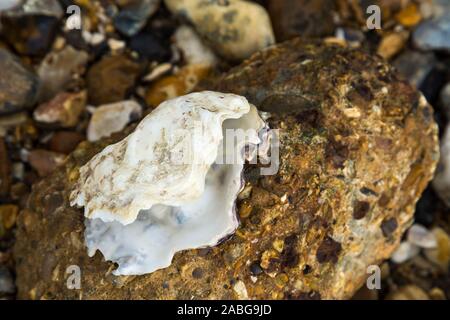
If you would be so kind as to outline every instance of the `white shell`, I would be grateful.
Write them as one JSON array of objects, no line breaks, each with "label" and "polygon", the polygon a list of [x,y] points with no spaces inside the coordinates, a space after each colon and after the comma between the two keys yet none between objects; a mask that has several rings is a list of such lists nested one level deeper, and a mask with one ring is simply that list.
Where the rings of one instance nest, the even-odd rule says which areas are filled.
[{"label": "white shell", "polygon": [[[248,148],[250,155],[244,152],[245,146],[255,146],[261,142],[259,135],[265,125],[254,106],[249,105],[245,98],[235,95],[207,91],[191,94],[164,102],[143,120],[131,134],[123,140],[107,147],[80,169],[80,180],[71,195],[71,205],[85,206],[86,226],[86,241],[91,257],[98,248],[107,259],[118,263],[119,267],[113,274],[120,275],[129,275],[149,273],[170,265],[173,256],[177,251],[215,245],[222,239],[234,232],[239,224],[234,209],[236,197],[242,186],[241,176],[244,160],[256,154],[254,148]],[[229,143],[227,129],[243,129],[247,134],[233,139],[234,143]],[[235,156],[231,164],[228,157],[231,153]]]}]

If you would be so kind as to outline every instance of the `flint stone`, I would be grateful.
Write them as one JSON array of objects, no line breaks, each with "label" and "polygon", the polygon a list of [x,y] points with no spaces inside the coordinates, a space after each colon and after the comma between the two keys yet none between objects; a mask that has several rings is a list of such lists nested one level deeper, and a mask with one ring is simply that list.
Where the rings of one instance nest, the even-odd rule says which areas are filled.
[{"label": "flint stone", "polygon": [[36,75],[23,65],[17,57],[4,48],[0,48],[0,115],[11,113],[15,113],[32,107],[36,101],[39,87],[39,80]]}]

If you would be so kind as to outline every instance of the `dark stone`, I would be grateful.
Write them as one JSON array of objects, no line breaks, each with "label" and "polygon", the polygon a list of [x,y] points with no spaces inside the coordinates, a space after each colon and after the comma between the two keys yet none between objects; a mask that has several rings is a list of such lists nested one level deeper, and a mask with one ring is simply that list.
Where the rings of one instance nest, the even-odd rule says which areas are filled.
[{"label": "dark stone", "polygon": [[393,64],[399,71],[403,76],[407,78],[409,82],[418,88],[422,85],[423,82],[431,71],[436,63],[436,56],[432,53],[425,53],[414,51],[406,51],[403,53],[394,60]]},{"label": "dark stone", "polygon": [[334,264],[338,261],[339,253],[341,252],[342,248],[341,244],[332,239],[331,237],[327,236],[322,242],[317,250],[316,255],[317,260],[319,263],[323,263],[330,262]]},{"label": "dark stone", "polygon": [[39,88],[39,80],[36,75],[32,73],[29,69],[25,67],[17,57],[5,49],[1,48],[0,49],[0,115],[5,114],[18,112],[31,107],[36,101]]},{"label": "dark stone", "polygon": [[302,271],[304,275],[306,275],[310,273],[311,273],[312,269],[313,268],[309,265],[305,265]]},{"label": "dark stone", "polygon": [[123,34],[127,36],[132,36],[138,33],[145,25],[149,17],[157,10],[159,5],[158,1],[152,0],[133,0],[135,1],[130,1],[130,3],[124,6],[114,18],[113,22],[116,29]]},{"label": "dark stone", "polygon": [[436,218],[436,214],[438,211],[439,205],[444,206],[442,202],[436,194],[433,188],[430,185],[424,192],[422,196],[417,203],[416,207],[415,216],[415,222],[424,226],[428,228],[431,228]]},{"label": "dark stone", "polygon": [[99,105],[121,101],[125,99],[130,90],[134,85],[141,70],[140,65],[129,58],[125,54],[119,55],[107,56],[91,67],[87,75],[87,82],[89,101],[95,105]]},{"label": "dark stone", "polygon": [[394,218],[390,218],[388,219],[383,221],[381,225],[382,232],[385,237],[388,237],[397,229],[398,225],[397,220]]},{"label": "dark stone", "polygon": [[284,268],[291,268],[296,267],[299,261],[299,256],[297,250],[297,241],[298,237],[294,234],[289,236],[285,238],[284,243],[284,247],[280,257],[281,263],[281,267]]},{"label": "dark stone", "polygon": [[332,35],[335,27],[333,21],[333,11],[335,8],[335,1],[331,0],[317,0],[313,1],[307,0],[268,0],[268,9],[272,22],[277,41],[280,42],[297,36],[308,37],[322,37]]},{"label": "dark stone", "polygon": [[38,56],[44,56],[48,51],[55,38],[59,24],[59,20],[55,17],[44,15],[21,15],[15,16],[2,15],[0,19],[2,26],[2,32],[3,36],[8,43],[12,45],[17,52],[23,55]]},{"label": "dark stone", "polygon": [[8,268],[2,265],[0,265],[0,294],[11,294],[15,293],[16,290],[12,274],[11,273]]},{"label": "dark stone", "polygon": [[199,279],[202,278],[204,273],[202,269],[198,267],[196,268],[192,271],[192,275],[195,279]]},{"label": "dark stone", "polygon": [[261,274],[263,271],[260,265],[259,261],[255,261],[257,262],[253,262],[250,266],[250,270],[251,274],[256,276],[257,275]]},{"label": "dark stone", "polygon": [[130,49],[135,51],[142,57],[154,61],[161,62],[169,60],[171,56],[171,52],[169,46],[164,44],[161,40],[152,34],[147,32],[143,32],[138,34],[131,39],[129,45]]},{"label": "dark stone", "polygon": [[357,201],[354,206],[353,215],[354,219],[359,220],[359,219],[363,219],[366,215],[370,208],[370,204],[368,202],[362,201]]},{"label": "dark stone", "polygon": [[360,192],[365,195],[367,196],[371,195],[369,196],[378,196],[378,193],[371,189],[366,187],[364,187],[360,189]]}]

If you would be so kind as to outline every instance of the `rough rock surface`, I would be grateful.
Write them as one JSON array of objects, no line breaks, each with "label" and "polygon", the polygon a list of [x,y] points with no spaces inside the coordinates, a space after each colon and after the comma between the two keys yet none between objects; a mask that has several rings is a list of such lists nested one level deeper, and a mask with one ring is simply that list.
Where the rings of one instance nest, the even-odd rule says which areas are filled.
[{"label": "rough rock surface", "polygon": [[[78,175],[78,168],[108,144],[125,136],[124,132],[94,144],[82,143],[72,154],[65,165],[48,178],[35,185],[26,209],[20,214],[15,252],[19,298],[145,299],[201,299],[224,298],[313,299],[350,298],[365,280],[367,267],[389,257],[399,243],[402,233],[411,225],[416,201],[432,176],[438,157],[437,127],[433,120],[432,110],[419,93],[394,73],[393,69],[376,57],[371,57],[356,49],[352,50],[328,44],[306,42],[296,39],[257,54],[207,88],[244,95],[261,109],[272,113],[271,128],[280,128],[280,170],[275,176],[260,176],[256,167],[248,167],[245,174],[248,182],[238,206],[242,223],[235,235],[216,247],[181,252],[176,255],[171,266],[148,275],[132,277],[115,277],[110,273],[116,266],[104,261],[100,252],[90,259],[83,243],[84,228],[82,210],[69,207],[68,196]],[[68,290],[66,269],[77,264],[81,270],[81,290]]]}]

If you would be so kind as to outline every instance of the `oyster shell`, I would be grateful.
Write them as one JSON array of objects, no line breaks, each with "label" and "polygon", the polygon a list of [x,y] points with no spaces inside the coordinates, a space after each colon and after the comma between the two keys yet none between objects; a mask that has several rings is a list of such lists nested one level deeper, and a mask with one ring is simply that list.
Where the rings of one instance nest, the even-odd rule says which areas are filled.
[{"label": "oyster shell", "polygon": [[173,256],[177,251],[215,245],[222,239],[234,232],[239,223],[235,211],[235,200],[243,185],[241,175],[245,160],[252,160],[257,154],[257,145],[261,143],[266,126],[255,107],[249,104],[245,98],[237,95],[206,91],[176,98],[163,103],[144,119],[130,135],[118,143],[108,146],[80,169],[80,178],[71,196],[71,205],[84,206],[86,231],[85,236],[89,255],[93,256],[97,249],[101,251],[106,259],[120,264],[115,275],[132,275],[149,273],[170,265]]}]

